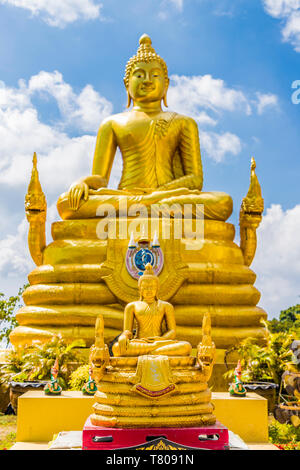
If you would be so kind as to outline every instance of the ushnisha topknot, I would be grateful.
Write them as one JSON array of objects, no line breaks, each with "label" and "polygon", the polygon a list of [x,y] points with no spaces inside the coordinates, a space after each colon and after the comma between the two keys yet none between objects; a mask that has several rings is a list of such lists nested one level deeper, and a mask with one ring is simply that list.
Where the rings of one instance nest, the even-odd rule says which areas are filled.
[{"label": "ushnisha topknot", "polygon": [[148,63],[152,61],[156,61],[160,63],[164,71],[164,75],[167,82],[168,78],[168,73],[167,66],[164,60],[157,54],[152,46],[152,42],[150,37],[146,34],[143,34],[138,41],[140,45],[137,51],[136,55],[130,58],[126,65],[124,80],[124,84],[128,90],[129,80],[131,72],[135,64],[139,62],[143,62]]}]

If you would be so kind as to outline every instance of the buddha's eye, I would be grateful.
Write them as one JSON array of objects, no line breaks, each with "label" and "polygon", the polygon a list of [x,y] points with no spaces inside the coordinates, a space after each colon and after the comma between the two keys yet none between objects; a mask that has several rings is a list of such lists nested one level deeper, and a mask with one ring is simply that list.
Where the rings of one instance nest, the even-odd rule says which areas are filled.
[{"label": "buddha's eye", "polygon": [[134,75],[136,78],[143,78],[144,76],[145,75],[141,72],[135,72]]}]

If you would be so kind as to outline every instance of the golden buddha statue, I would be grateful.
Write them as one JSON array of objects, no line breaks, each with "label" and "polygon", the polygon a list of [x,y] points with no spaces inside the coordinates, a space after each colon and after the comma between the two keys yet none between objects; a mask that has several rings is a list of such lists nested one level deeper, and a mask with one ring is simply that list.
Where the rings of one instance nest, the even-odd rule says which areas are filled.
[{"label": "golden buddha statue", "polygon": [[[114,356],[137,356],[143,354],[176,356],[181,355],[186,356],[190,355],[192,348],[189,342],[176,341],[176,325],[173,306],[170,303],[162,301],[157,298],[159,283],[158,277],[154,275],[151,264],[147,264],[144,274],[139,278],[138,285],[140,293],[140,300],[127,305],[124,312],[124,329],[117,342],[113,346],[113,352]],[[137,325],[137,333],[133,339],[133,333],[134,321]],[[167,332],[163,333],[163,324],[165,323]]]},{"label": "golden buddha statue", "polygon": [[[211,338],[211,327],[209,314],[204,315],[202,340],[197,349],[197,357],[190,357],[192,348],[188,342],[176,340],[176,324],[172,304],[157,299],[158,277],[154,275],[152,266],[147,263],[145,271],[138,281],[140,299],[127,305],[124,314],[124,330],[112,348],[114,356],[107,359],[107,347],[104,342],[104,326],[102,316],[98,317],[96,324],[95,344],[91,349],[90,359],[98,390],[95,395],[94,413],[90,416],[92,425],[107,427],[137,428],[142,427],[190,427],[214,424],[216,420],[211,402],[211,393],[207,384],[212,372],[215,358],[215,346]],[[136,335],[132,339],[134,323],[137,327]]]},{"label": "golden buddha statue", "polygon": [[[150,204],[204,204],[205,217],[222,220],[226,220],[232,212],[232,200],[227,194],[219,192],[209,193],[201,192],[203,179],[197,123],[191,118],[172,112],[163,111],[161,105],[162,100],[167,107],[167,93],[169,81],[166,63],[153,49],[150,37],[145,34],[140,39],[140,46],[136,55],[131,58],[127,65],[124,80],[128,97],[128,108],[133,100],[133,108],[129,111],[114,115],[104,120],[99,129],[93,163],[93,174],[73,184],[67,194],[62,195],[58,202],[58,211],[63,219],[71,219],[79,217],[95,217],[97,206],[102,202],[116,205],[125,198],[129,206],[137,203]],[[117,146],[120,150],[123,158],[123,171],[118,190],[106,190]],[[91,204],[84,204],[90,198]],[[91,195],[98,196],[92,199]]]},{"label": "golden buddha statue", "polygon": [[[210,314],[213,338],[221,363],[225,351],[250,336],[263,341],[266,333],[260,321],[267,314],[257,306],[260,294],[254,286],[256,275],[249,267],[256,251],[256,230],[260,222],[263,206],[260,186],[256,177],[254,159],[251,166],[250,189],[243,201],[240,213],[240,247],[235,242],[235,226],[227,221],[232,211],[232,198],[223,192],[202,192],[203,178],[197,123],[189,117],[162,110],[161,103],[167,104],[168,76],[166,63],[155,51],[148,36],[142,35],[137,53],[127,63],[124,81],[128,96],[128,106],[133,102],[133,108],[108,118],[100,126],[96,144],[92,174],[74,183],[68,191],[59,197],[57,207],[62,220],[52,223],[52,242],[46,245],[45,235],[46,202],[39,180],[36,155],[26,200],[26,214],[30,225],[28,242],[31,254],[37,266],[29,275],[30,285],[23,294],[25,305],[17,312],[18,327],[11,333],[11,343],[18,345],[48,339],[55,333],[70,341],[81,337],[89,348],[93,342],[95,321],[101,310],[105,323],[104,338],[108,343],[118,336],[122,330],[132,332],[132,319],[156,313],[157,325],[152,324],[149,331],[141,321],[135,338],[124,332],[114,348],[116,355],[124,354],[124,348],[130,357],[139,348],[156,355],[164,348],[169,352],[189,354],[189,342],[196,349],[202,333],[202,321],[206,314]],[[159,277],[159,300],[148,304],[144,299],[127,308],[125,328],[123,306],[136,300],[138,295],[138,283],[128,270],[126,259],[135,207],[140,204],[144,208],[139,222],[144,228],[150,246],[151,236],[147,234],[156,216],[158,224],[156,230],[164,260]],[[188,205],[192,206],[190,230],[197,234],[197,211],[203,215],[203,236],[200,244],[185,232],[179,238],[175,236],[175,223],[185,223],[175,216],[177,211]],[[123,170],[118,190],[107,187],[117,147],[122,152]],[[111,219],[116,223],[118,234],[114,237],[106,236],[105,229],[99,231],[99,224],[105,220],[105,214],[97,209],[106,205],[115,209]],[[172,320],[173,307],[177,326],[177,334],[184,342],[174,343]],[[164,220],[170,225],[170,238],[164,238]],[[167,320],[167,332],[161,333],[161,320]],[[170,208],[171,218],[162,214],[165,207]],[[125,218],[121,208],[125,203],[128,212]],[[158,213],[152,218],[152,209],[158,207]]]}]

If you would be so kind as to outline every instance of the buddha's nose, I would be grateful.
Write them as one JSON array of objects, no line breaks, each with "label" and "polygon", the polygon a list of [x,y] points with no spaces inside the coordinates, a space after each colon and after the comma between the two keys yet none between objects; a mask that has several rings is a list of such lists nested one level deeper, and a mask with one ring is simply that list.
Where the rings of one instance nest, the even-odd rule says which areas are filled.
[{"label": "buddha's nose", "polygon": [[145,85],[151,85],[152,83],[151,77],[147,75],[146,75],[143,82]]}]

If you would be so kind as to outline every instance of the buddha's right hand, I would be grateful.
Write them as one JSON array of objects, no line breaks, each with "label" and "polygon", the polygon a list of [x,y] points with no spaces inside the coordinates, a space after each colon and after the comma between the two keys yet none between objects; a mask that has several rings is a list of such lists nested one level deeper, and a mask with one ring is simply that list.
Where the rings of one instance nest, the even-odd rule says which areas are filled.
[{"label": "buddha's right hand", "polygon": [[79,183],[75,183],[70,187],[68,196],[70,208],[75,211],[79,208],[80,201],[82,198],[86,201],[88,200],[88,196],[89,186],[84,182],[77,182]]},{"label": "buddha's right hand", "polygon": [[121,356],[125,354],[127,350],[129,343],[129,339],[127,335],[123,333],[122,333],[118,339],[118,342],[120,354]]}]

